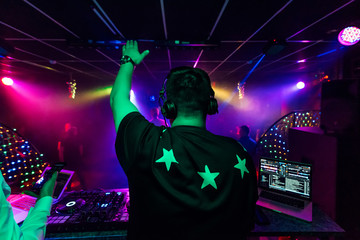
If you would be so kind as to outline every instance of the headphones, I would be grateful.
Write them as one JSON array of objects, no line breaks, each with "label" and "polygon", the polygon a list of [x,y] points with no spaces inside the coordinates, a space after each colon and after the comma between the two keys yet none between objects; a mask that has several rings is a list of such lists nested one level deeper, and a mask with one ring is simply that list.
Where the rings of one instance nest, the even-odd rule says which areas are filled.
[{"label": "headphones", "polygon": [[[162,88],[159,94],[159,106],[160,104],[162,114],[165,118],[170,119],[175,119],[177,115],[177,109],[176,105],[172,100],[168,100],[166,97],[166,89],[165,91],[167,81],[174,72],[176,72],[176,68],[175,71],[173,69],[165,79],[163,83]],[[213,90],[210,85],[210,94],[208,103],[207,112],[205,112],[209,115],[213,115],[217,113],[218,113],[218,105],[217,101],[214,96],[214,94],[215,94]],[[180,67],[179,70],[193,69],[194,68],[188,67]]]}]

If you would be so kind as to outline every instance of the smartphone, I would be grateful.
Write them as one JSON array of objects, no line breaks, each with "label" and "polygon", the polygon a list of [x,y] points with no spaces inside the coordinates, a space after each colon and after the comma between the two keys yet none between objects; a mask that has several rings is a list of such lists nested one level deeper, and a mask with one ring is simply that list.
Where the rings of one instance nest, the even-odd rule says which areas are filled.
[{"label": "smartphone", "polygon": [[59,172],[64,168],[65,164],[64,162],[60,162],[53,164],[50,169],[46,171],[43,175],[32,187],[30,191],[38,195],[39,195],[41,190],[43,186],[51,177],[54,172],[57,171]]}]

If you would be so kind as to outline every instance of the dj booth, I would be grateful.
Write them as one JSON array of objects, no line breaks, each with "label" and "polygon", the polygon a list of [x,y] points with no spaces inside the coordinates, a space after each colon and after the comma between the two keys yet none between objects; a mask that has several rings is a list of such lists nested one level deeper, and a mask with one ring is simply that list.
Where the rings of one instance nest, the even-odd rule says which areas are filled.
[{"label": "dj booth", "polygon": [[[113,189],[109,190],[98,190],[65,192],[58,202],[54,203],[48,221],[46,232],[46,239],[126,239],[127,232],[129,199],[128,189]],[[335,199],[334,191],[315,191],[314,200],[321,208],[314,205],[312,209],[312,221],[308,222],[274,211],[263,209],[263,212],[270,224],[257,224],[249,236],[315,236],[323,238],[344,234],[344,230],[331,219],[328,215],[334,207]],[[29,142],[12,129],[0,124],[0,132],[2,136],[0,143],[0,157],[5,158],[1,169],[7,182],[17,181],[21,183],[20,188],[29,187],[34,180],[40,177],[46,164],[42,154]],[[337,161],[330,161],[327,156],[332,148],[328,144],[323,144],[326,149],[312,149],[311,146],[318,146],[308,139],[317,139],[312,135],[301,142],[310,144],[306,148],[310,151],[303,151],[303,145],[291,144],[296,147],[289,152],[295,156],[300,156],[305,159],[317,159],[313,162],[315,176],[314,180],[316,189],[334,189],[321,186],[336,186],[334,174],[327,172],[326,178],[320,178],[324,174],[315,172],[325,169],[318,166],[326,166]],[[327,153],[320,157],[311,155],[316,152]],[[332,137],[321,134],[319,136],[327,139]],[[321,164],[321,159],[325,159],[327,164]],[[303,156],[297,152],[309,154]],[[302,160],[291,157],[299,162]],[[304,139],[297,136],[295,139]]]},{"label": "dj booth", "polygon": [[[62,200],[53,205],[48,222],[46,233],[46,239],[51,240],[70,239],[126,239],[127,231],[129,199],[128,189],[114,189],[105,191],[101,190],[87,191],[75,191],[67,193]],[[269,221],[269,224],[257,224],[249,236],[314,236],[324,239],[344,233],[344,230],[322,211],[314,205],[313,210],[313,222],[308,222],[263,208],[262,211]]]}]

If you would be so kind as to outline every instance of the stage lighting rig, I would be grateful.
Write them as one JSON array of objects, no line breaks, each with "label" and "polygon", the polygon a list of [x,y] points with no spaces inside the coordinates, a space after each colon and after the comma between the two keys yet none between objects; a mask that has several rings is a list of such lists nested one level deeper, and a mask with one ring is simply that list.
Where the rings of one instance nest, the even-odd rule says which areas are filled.
[{"label": "stage lighting rig", "polygon": [[155,47],[159,48],[163,47],[168,48],[205,48],[207,49],[216,48],[220,46],[220,43],[216,41],[208,41],[210,40],[202,41],[194,41],[174,40],[156,40],[155,42],[154,40]]},{"label": "stage lighting rig", "polygon": [[2,79],[2,83],[7,86],[10,86],[14,84],[12,83],[14,83],[12,79],[8,77],[3,77]]},{"label": "stage lighting rig", "polygon": [[75,39],[73,40],[67,40],[67,42],[68,46],[72,47],[87,48],[105,48],[120,49],[121,46],[126,44],[126,40],[105,40],[85,39]]},{"label": "stage lighting rig", "polygon": [[349,46],[354,45],[360,41],[360,29],[356,27],[352,26],[351,27],[347,27],[345,28],[341,31],[340,32],[338,36],[338,40],[341,44],[345,46]]},{"label": "stage lighting rig", "polygon": [[268,41],[268,42],[263,49],[263,53],[266,55],[275,55],[281,52],[287,45],[286,40],[284,39],[278,38],[274,38]]},{"label": "stage lighting rig", "polygon": [[68,85],[69,97],[70,98],[75,99],[76,93],[76,88],[77,90],[76,84],[76,80],[72,79],[74,80],[72,80],[68,82],[65,83]]},{"label": "stage lighting rig", "polygon": [[302,81],[298,82],[296,85],[297,89],[303,89],[305,87],[305,83]]},{"label": "stage lighting rig", "polygon": [[239,99],[243,99],[245,96],[245,86],[246,82],[241,83],[240,81],[237,86],[238,93],[239,97]]},{"label": "stage lighting rig", "polygon": [[[220,46],[220,42],[214,41],[207,41],[209,40],[201,41],[195,41],[173,40],[147,40],[141,39],[137,42],[148,42],[153,43],[156,48],[194,48],[209,49],[216,48]],[[121,46],[125,44],[127,40],[101,40],[87,39],[83,40],[75,39],[73,40],[68,40],[67,43],[70,47],[95,48],[105,48],[120,49]]]}]

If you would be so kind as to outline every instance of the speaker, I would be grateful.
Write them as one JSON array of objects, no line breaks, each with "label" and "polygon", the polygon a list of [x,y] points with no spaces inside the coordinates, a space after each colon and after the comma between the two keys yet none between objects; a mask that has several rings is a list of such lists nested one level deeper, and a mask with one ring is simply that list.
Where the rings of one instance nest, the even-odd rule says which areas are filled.
[{"label": "speaker", "polygon": [[321,104],[321,127],[325,132],[326,134],[335,135],[341,135],[354,136],[360,133],[359,127],[360,115],[360,79],[355,80],[339,80],[323,83],[322,87]]}]

